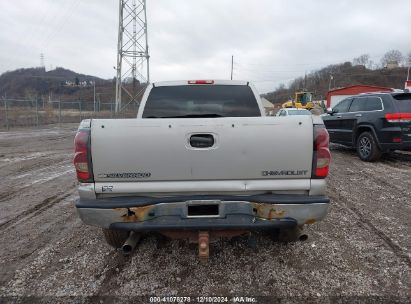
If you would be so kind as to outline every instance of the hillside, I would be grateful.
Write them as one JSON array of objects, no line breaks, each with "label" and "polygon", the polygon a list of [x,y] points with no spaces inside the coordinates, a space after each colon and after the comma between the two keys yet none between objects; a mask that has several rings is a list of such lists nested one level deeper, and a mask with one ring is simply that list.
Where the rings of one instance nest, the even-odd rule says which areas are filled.
[{"label": "hillside", "polygon": [[407,67],[400,67],[389,69],[369,69],[362,65],[354,65],[350,62],[346,62],[341,64],[331,65],[314,72],[309,73],[304,77],[300,77],[293,80],[287,88],[285,85],[280,85],[275,91],[264,94],[265,98],[274,103],[281,103],[289,99],[293,96],[295,91],[300,90],[304,88],[314,93],[316,99],[324,99],[329,88],[345,87],[347,86],[363,84],[389,87],[394,88],[403,88],[407,75]]},{"label": "hillside", "polygon": [[[47,71],[43,68],[25,68],[7,72],[0,75],[0,96],[5,96],[9,99],[31,99],[73,101],[93,102],[94,96],[94,88],[93,83],[95,81],[96,99],[103,103],[113,102],[115,98],[115,79],[106,80],[93,76],[78,73],[59,67],[53,70]],[[274,91],[262,95],[273,103],[281,103],[291,98],[296,90],[306,89],[313,92],[316,99],[324,99],[329,87],[333,88],[361,84],[375,85],[396,88],[403,88],[407,73],[407,67],[401,67],[390,69],[370,69],[362,65],[353,65],[350,61],[341,64],[331,65],[314,72],[309,73],[304,77],[295,78],[288,86],[281,85]],[[131,92],[133,84],[129,84]],[[139,83],[136,88],[138,91]],[[332,78],[330,83],[330,74]]]},{"label": "hillside", "polygon": [[114,100],[115,81],[111,80],[106,80],[93,76],[78,73],[59,67],[53,70],[47,71],[43,68],[25,68],[7,72],[0,75],[0,92],[1,96],[7,96],[7,98],[34,99],[46,99],[50,98],[66,101],[75,101],[79,100],[88,101],[92,101],[94,92],[93,82],[95,82],[96,90],[103,101]]}]

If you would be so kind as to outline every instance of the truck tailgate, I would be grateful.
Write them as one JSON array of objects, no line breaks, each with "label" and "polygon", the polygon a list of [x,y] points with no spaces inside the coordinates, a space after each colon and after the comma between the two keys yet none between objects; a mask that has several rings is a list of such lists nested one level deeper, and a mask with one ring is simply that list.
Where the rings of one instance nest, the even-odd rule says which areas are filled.
[{"label": "truck tailgate", "polygon": [[[91,147],[94,178],[97,183],[131,183],[138,184],[138,192],[144,192],[144,188],[153,189],[152,184],[170,182],[170,186],[181,181],[199,182],[232,181],[250,181],[260,180],[266,184],[270,180],[305,180],[309,183],[311,174],[313,143],[313,131],[312,118],[308,116],[278,117],[167,119],[118,119],[92,120],[91,135]],[[211,148],[191,147],[190,142],[191,136],[200,134],[213,137],[214,143]],[[187,183],[188,188],[193,186]]]}]

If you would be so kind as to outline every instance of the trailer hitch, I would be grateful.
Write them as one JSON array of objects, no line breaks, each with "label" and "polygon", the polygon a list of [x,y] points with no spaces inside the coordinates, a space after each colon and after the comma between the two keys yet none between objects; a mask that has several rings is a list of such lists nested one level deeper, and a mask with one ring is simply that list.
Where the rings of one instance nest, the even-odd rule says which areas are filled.
[{"label": "trailer hitch", "polygon": [[209,257],[209,232],[207,231],[199,231],[198,236],[198,242],[199,258],[202,263],[207,262]]}]

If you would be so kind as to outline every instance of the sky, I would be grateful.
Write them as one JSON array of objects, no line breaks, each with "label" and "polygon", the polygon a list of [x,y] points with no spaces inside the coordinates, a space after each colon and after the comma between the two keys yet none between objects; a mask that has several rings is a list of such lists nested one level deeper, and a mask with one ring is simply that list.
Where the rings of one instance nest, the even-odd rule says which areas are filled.
[{"label": "sky", "polygon": [[[383,0],[247,0],[147,0],[148,39],[150,54],[150,81],[193,79],[230,79],[231,56],[234,56],[234,78],[253,82],[261,93],[272,91],[281,83],[288,84],[292,79],[331,64],[349,61],[365,53],[370,55],[372,60],[378,63],[385,52],[392,49],[398,49],[404,54],[411,51],[411,13],[410,0],[387,1]],[[108,79],[115,77],[118,27],[118,0],[0,0],[0,73],[19,68],[40,66],[40,53],[44,54],[46,69],[62,67],[78,72]]]}]

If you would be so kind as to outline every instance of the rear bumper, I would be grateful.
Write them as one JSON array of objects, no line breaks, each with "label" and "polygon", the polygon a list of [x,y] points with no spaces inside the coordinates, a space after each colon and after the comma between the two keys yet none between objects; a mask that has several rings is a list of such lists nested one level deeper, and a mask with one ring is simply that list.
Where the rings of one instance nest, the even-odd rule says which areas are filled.
[{"label": "rear bumper", "polygon": [[176,216],[167,216],[149,221],[128,223],[123,222],[121,223],[117,222],[110,225],[109,228],[112,229],[144,232],[144,231],[185,230],[263,230],[275,228],[295,227],[298,223],[294,220],[289,218],[268,220],[257,219],[251,215],[229,215],[223,219],[207,219],[203,218],[189,219],[182,219]]},{"label": "rear bumper", "polygon": [[380,144],[381,148],[383,151],[396,150],[411,150],[411,141],[404,141],[400,143],[382,143]]},{"label": "rear bumper", "polygon": [[[292,227],[298,225],[311,224],[321,220],[326,216],[329,205],[329,199],[324,196],[282,195],[257,195],[255,196],[183,196],[158,198],[136,197],[119,197],[108,199],[80,199],[76,204],[78,214],[84,223],[105,228],[124,230],[143,231],[182,230],[258,230],[279,227]],[[189,213],[188,206],[209,205],[217,205],[218,212],[212,215],[194,216]]]}]

